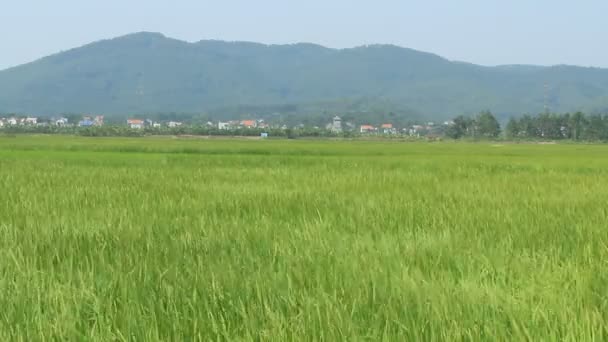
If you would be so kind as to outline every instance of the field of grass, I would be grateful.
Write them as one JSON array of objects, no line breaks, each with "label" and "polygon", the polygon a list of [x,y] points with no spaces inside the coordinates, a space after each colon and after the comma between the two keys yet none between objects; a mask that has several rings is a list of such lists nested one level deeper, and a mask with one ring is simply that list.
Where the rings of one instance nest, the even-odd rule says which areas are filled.
[{"label": "field of grass", "polygon": [[450,341],[461,340],[600,341],[608,339],[608,145],[504,145],[456,143],[419,143],[324,141],[252,141],[155,138],[116,139],[32,136],[0,137],[0,340],[153,340],[176,341],[203,340],[323,340]]}]

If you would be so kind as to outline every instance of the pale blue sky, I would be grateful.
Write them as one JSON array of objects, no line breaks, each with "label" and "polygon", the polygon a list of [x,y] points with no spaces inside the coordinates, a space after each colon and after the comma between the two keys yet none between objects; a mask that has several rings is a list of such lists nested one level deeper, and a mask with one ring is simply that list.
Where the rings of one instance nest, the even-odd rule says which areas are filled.
[{"label": "pale blue sky", "polygon": [[5,0],[0,2],[0,69],[30,61],[46,55],[94,41],[138,31],[161,32],[170,37],[191,41],[206,39],[239,40],[275,43],[310,42],[332,47],[350,47],[372,43],[389,43],[435,53],[450,59],[486,65],[509,64],[571,64],[608,67],[608,25],[605,18],[608,13],[608,0],[429,0],[423,1],[401,0],[105,0]]}]

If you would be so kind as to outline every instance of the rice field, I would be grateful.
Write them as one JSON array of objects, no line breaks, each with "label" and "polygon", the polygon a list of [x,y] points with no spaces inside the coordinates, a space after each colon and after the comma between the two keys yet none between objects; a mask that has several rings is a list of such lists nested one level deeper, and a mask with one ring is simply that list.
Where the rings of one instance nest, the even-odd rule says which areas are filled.
[{"label": "rice field", "polygon": [[258,140],[223,140],[159,138],[96,138],[33,136],[0,137],[0,341],[72,340],[111,341],[376,341],[453,341],[460,340],[599,341],[608,340],[608,145],[552,145],[477,143],[423,143],[344,141]]}]

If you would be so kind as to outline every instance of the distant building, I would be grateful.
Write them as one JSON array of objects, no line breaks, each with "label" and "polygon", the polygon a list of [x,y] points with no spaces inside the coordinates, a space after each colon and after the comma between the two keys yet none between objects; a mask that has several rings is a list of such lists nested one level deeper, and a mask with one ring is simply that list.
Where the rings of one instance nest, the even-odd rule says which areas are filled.
[{"label": "distant building", "polygon": [[78,126],[81,127],[90,127],[95,126],[95,122],[89,117],[86,117],[78,123]]},{"label": "distant building", "polygon": [[337,132],[341,132],[342,130],[342,120],[339,116],[335,116],[333,119],[333,130]]},{"label": "distant building", "polygon": [[104,124],[104,116],[96,116],[94,120],[94,125],[97,126],[103,126]]},{"label": "distant building", "polygon": [[18,123],[17,119],[13,117],[14,118],[10,118],[7,120],[7,124],[13,126],[18,124]]},{"label": "distant building", "polygon": [[171,121],[167,123],[168,127],[171,128],[175,128],[183,125],[182,124],[181,122],[177,122]]},{"label": "distant building", "polygon": [[433,128],[430,126],[418,125],[414,125],[410,127],[409,134],[413,136],[418,136],[425,135]]},{"label": "distant building", "polygon": [[254,120],[245,120],[241,121],[240,125],[245,128],[256,128],[257,126],[257,122]]},{"label": "distant building", "polygon": [[144,120],[138,119],[128,119],[127,121],[127,125],[132,129],[143,129],[144,127]]},{"label": "distant building", "polygon": [[388,124],[383,124],[381,125],[382,133],[385,134],[393,134],[397,133],[396,129],[393,126],[393,124],[387,123]]},{"label": "distant building", "polygon": [[372,133],[376,131],[377,130],[374,126],[370,125],[361,125],[360,128],[360,133]]},{"label": "distant building", "polygon": [[339,116],[335,116],[332,121],[332,122],[327,125],[326,128],[326,129],[331,131],[335,133],[339,133],[342,132],[343,129],[342,124],[342,120]]},{"label": "distant building", "polygon": [[4,124],[5,126],[4,120],[0,120],[0,128],[4,127]]},{"label": "distant building", "polygon": [[55,120],[54,119],[54,124],[61,127],[66,126],[68,123],[68,119],[63,117]]},{"label": "distant building", "polygon": [[157,122],[154,122],[152,125],[153,128],[160,128],[161,126],[161,124]]},{"label": "distant building", "polygon": [[260,134],[261,138],[268,138],[269,134],[265,132]]},{"label": "distant building", "polygon": [[226,130],[230,129],[230,123],[228,122],[218,122],[218,129],[221,130]]},{"label": "distant building", "polygon": [[36,125],[38,120],[37,118],[33,117],[27,117],[25,120],[25,124],[30,125]]}]

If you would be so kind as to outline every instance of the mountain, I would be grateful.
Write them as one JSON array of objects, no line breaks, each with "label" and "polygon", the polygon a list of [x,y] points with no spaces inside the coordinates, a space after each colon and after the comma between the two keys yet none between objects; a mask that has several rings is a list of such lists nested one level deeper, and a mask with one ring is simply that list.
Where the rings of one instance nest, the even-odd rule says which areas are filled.
[{"label": "mountain", "polygon": [[387,115],[390,111],[403,116],[443,119],[466,113],[489,109],[503,116],[543,111],[546,101],[552,111],[603,111],[608,109],[608,69],[561,66],[546,67],[519,65],[488,67],[453,61],[431,54],[390,45],[375,45],[346,49],[333,49],[311,44],[274,45],[240,42],[206,41],[191,43],[169,38],[157,33],[137,33],[113,39],[97,42],[0,72],[0,112],[18,112],[45,115],[64,113],[101,113],[118,116],[146,113],[210,113],[227,116],[245,112],[260,114],[283,112],[302,115],[324,112],[345,112],[363,115]]}]

